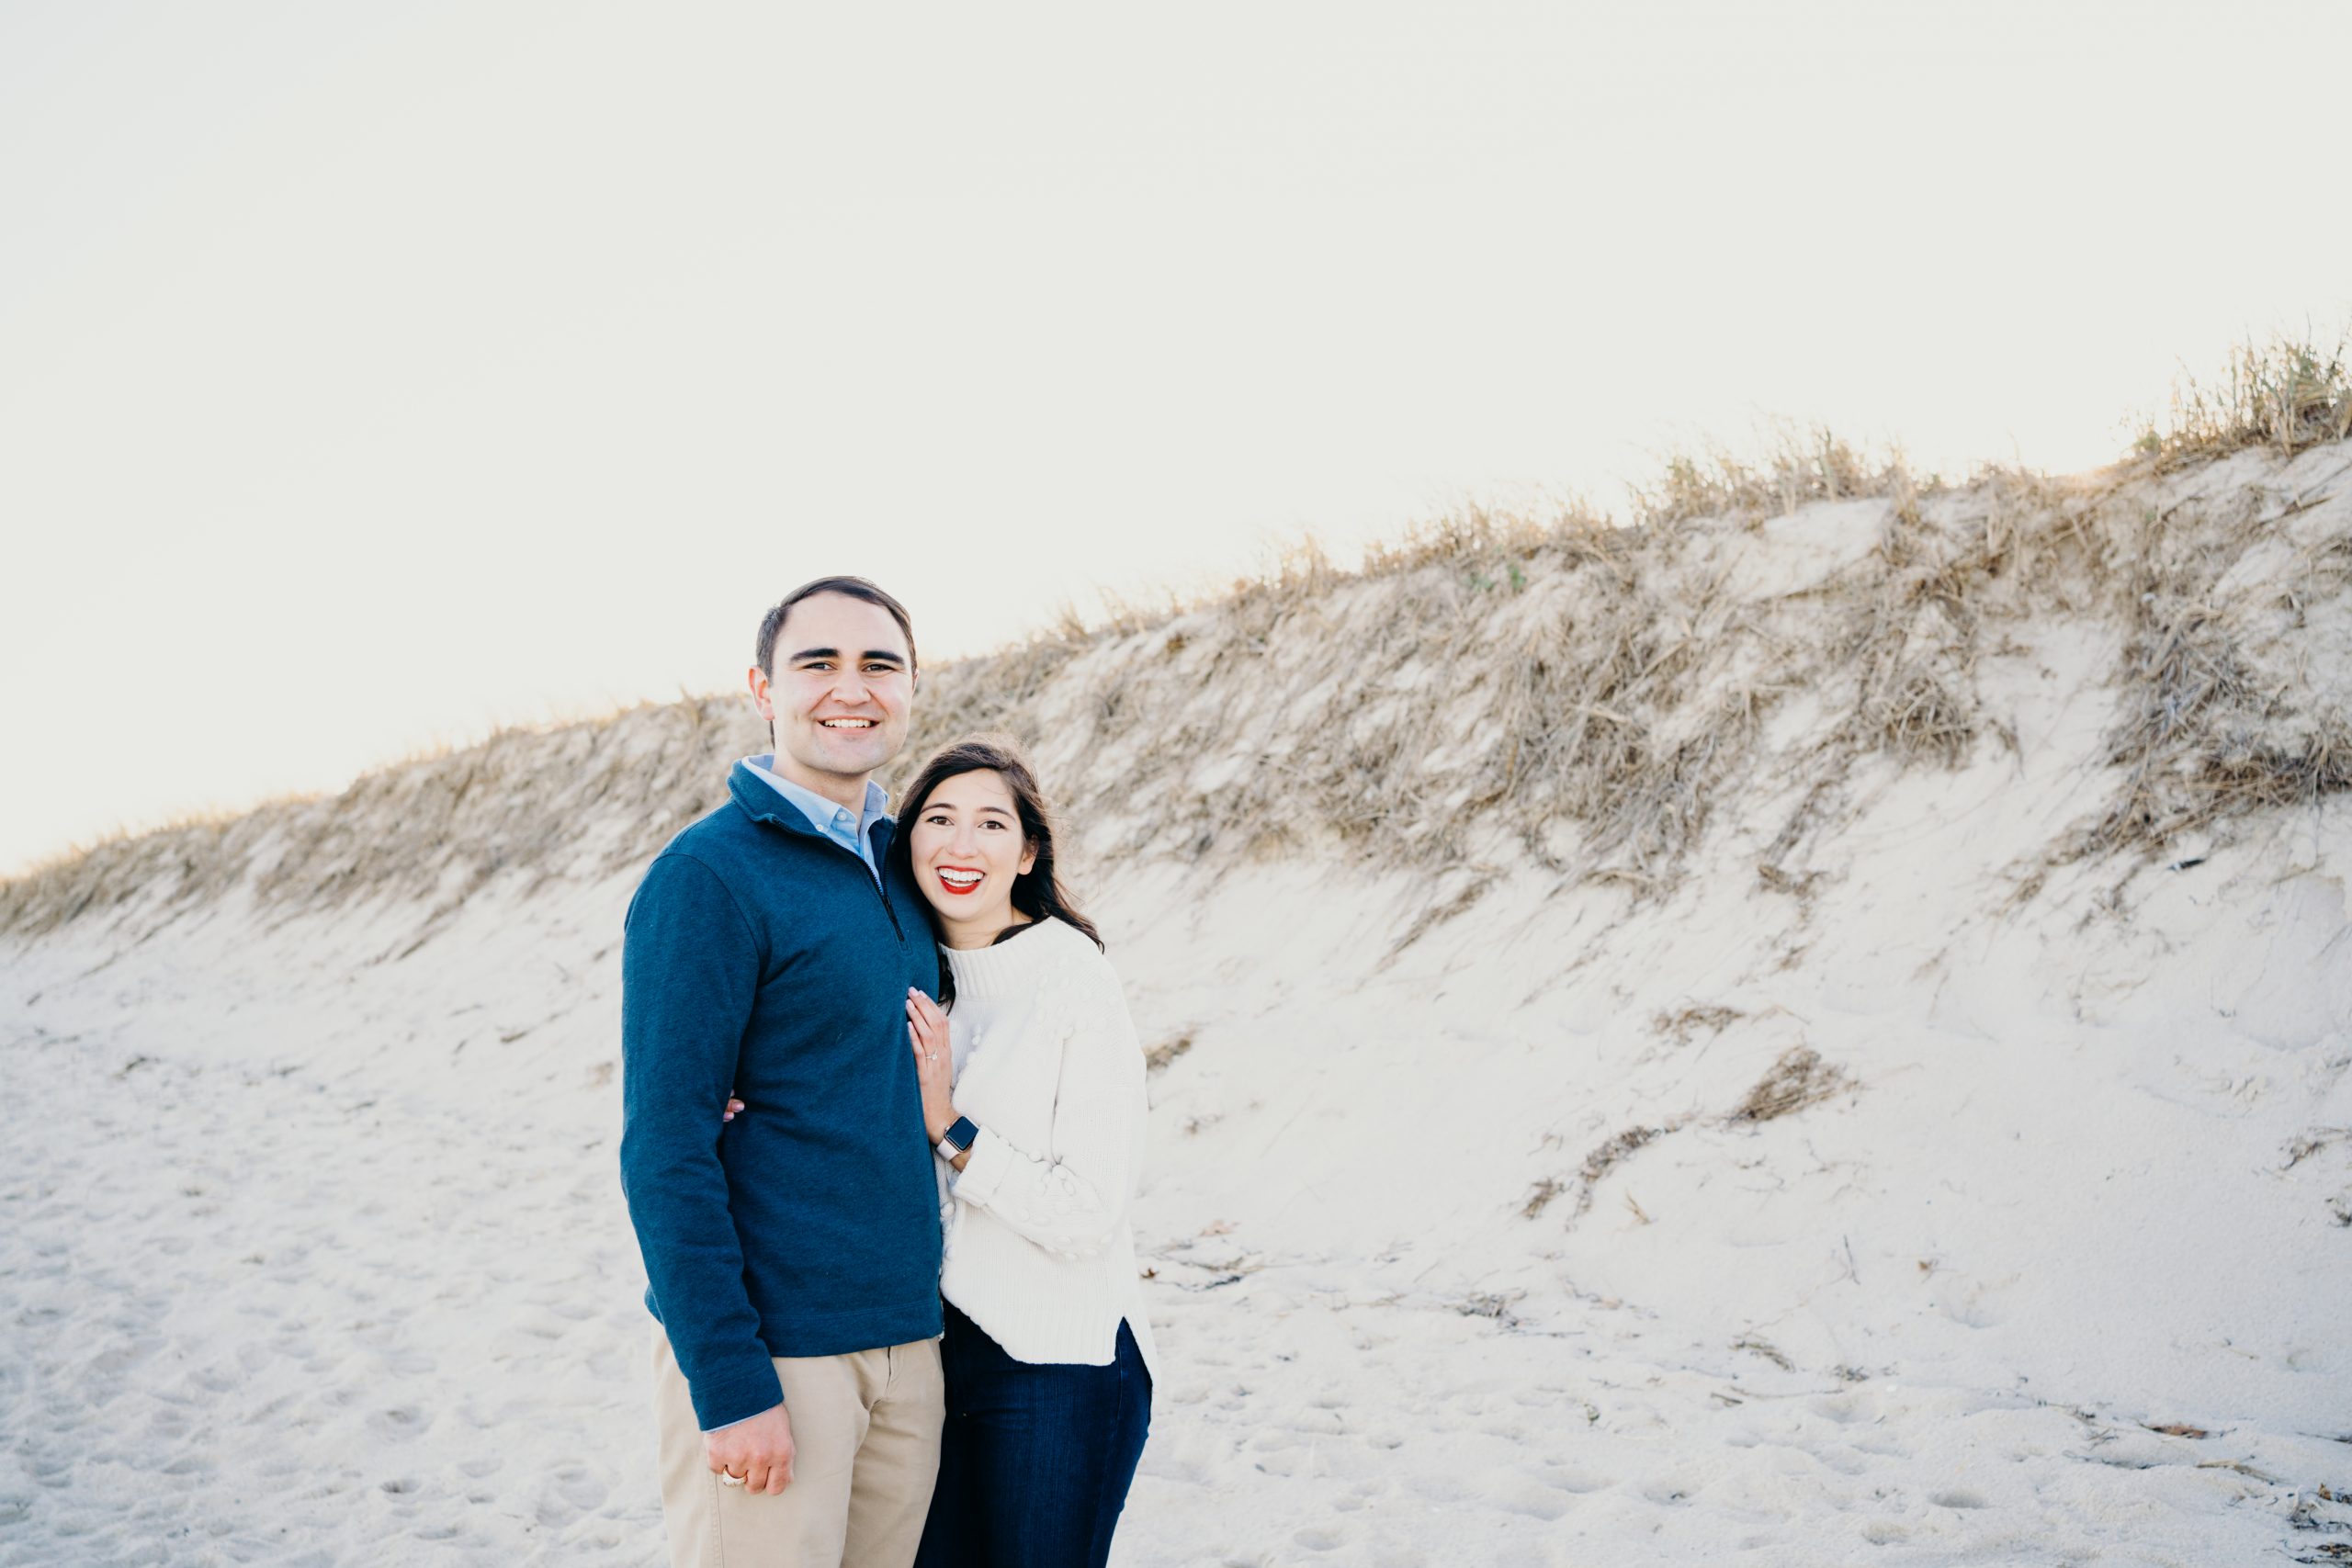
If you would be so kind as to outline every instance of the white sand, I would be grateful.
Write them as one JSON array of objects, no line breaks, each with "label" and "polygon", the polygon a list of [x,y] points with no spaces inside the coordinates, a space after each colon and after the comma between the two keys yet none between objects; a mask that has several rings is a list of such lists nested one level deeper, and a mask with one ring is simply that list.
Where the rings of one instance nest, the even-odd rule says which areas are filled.
[{"label": "white sand", "polygon": [[[2314,1560],[2351,1540],[2352,1270],[2352,798],[2262,817],[2193,868],[2145,871],[2111,904],[2118,866],[2066,870],[2008,914],[2013,867],[2101,796],[2109,644],[2058,622],[1983,680],[2019,738],[1954,772],[1877,770],[1808,901],[1760,887],[1754,867],[1770,802],[1727,813],[1682,893],[1653,904],[1523,872],[1384,964],[1429,895],[1413,882],[1283,863],[1193,873],[1096,855],[1087,877],[1146,1042],[1193,1041],[1155,1081],[1154,1150],[1137,1221],[1167,1370],[1118,1563],[2222,1563]],[[408,956],[417,906],[289,921],[232,893],[136,942],[137,919],[0,946],[0,1080],[9,1128],[0,1164],[0,1564],[650,1563],[661,1554],[639,1266],[616,1179],[618,920],[633,877],[522,893],[497,883]],[[1728,1116],[1784,1051],[1802,1043],[1849,1081],[1832,1097],[1763,1123]],[[1578,1214],[1586,1157],[1631,1127],[1669,1128],[1601,1174]],[[1690,1007],[1735,1009],[1724,1028],[1653,1026]],[[1845,533],[1808,513],[1809,549],[1830,559]]]}]

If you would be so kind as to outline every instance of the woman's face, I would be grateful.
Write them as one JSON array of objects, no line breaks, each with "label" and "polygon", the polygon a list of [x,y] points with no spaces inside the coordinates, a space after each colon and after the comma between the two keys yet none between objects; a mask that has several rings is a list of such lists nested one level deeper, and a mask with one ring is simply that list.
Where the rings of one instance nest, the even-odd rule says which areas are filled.
[{"label": "woman's face", "polygon": [[1001,774],[993,770],[978,770],[951,776],[935,785],[916,814],[910,836],[910,861],[922,892],[953,935],[973,936],[985,942],[1015,920],[1010,898],[1014,877],[1030,870],[1036,856],[1022,832],[1014,795]]}]

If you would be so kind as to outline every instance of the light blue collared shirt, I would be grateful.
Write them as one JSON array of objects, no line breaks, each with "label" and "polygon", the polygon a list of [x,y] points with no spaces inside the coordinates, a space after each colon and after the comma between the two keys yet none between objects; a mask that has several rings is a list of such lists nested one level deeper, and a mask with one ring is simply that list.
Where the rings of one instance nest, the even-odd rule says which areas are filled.
[{"label": "light blue collared shirt", "polygon": [[854,818],[847,808],[773,772],[774,753],[765,753],[741,759],[743,765],[799,809],[818,832],[856,853],[879,881],[880,874],[871,848],[871,828],[887,818],[888,794],[870,779],[867,784],[863,817]]}]

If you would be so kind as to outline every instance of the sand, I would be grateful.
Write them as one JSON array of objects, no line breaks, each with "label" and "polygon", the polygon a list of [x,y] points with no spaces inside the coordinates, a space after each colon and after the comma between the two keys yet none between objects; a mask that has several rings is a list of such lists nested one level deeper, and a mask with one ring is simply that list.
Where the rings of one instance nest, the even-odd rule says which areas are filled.
[{"label": "sand", "polygon": [[[1846,819],[1794,889],[1756,870],[1781,801],[1756,796],[1722,812],[1677,890],[1656,895],[1538,870],[1495,835],[1476,902],[1399,948],[1438,894],[1408,870],[1282,858],[1125,856],[1121,823],[1084,823],[1081,883],[1160,1068],[1137,1229],[1166,1379],[1114,1560],[1118,1564],[2159,1563],[2334,1561],[2352,1551],[2352,796],[2260,813],[2166,860],[2059,865],[2021,902],[2018,870],[2105,795],[2112,634],[2052,619],[1981,673],[1984,699],[2016,732],[1951,769],[1865,764]],[[307,915],[259,901],[252,886],[1,941],[0,1564],[650,1564],[661,1556],[641,1274],[616,1180],[618,928],[632,873],[490,882],[444,919],[405,897]],[[1787,549],[1837,558],[1850,530],[1820,509],[1793,520]],[[1741,1115],[1768,1080],[1786,1089],[1779,1114]]]}]

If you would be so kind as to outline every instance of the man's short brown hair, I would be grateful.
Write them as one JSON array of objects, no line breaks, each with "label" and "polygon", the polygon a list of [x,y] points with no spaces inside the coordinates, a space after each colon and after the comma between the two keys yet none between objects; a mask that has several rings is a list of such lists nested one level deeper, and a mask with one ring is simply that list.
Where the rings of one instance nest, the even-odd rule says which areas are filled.
[{"label": "man's short brown hair", "polygon": [[766,612],[758,629],[755,655],[758,669],[773,677],[774,649],[791,608],[799,602],[821,594],[839,594],[879,606],[891,615],[907,641],[909,671],[916,668],[915,648],[910,618],[903,605],[879,586],[862,577],[842,575],[820,578],[797,588]]}]

